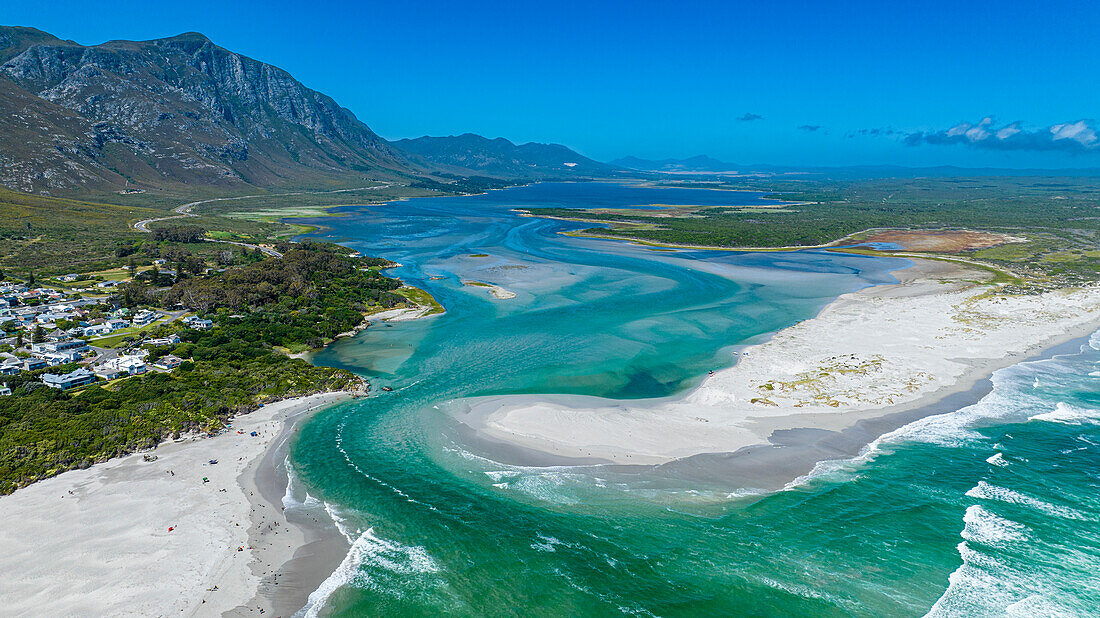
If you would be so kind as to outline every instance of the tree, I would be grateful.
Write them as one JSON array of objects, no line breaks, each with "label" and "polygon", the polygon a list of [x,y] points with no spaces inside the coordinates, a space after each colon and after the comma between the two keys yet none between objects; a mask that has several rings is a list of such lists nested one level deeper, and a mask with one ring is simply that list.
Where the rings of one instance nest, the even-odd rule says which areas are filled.
[{"label": "tree", "polygon": [[36,284],[36,280],[33,272],[28,272],[26,279],[26,284],[28,287],[32,287]]},{"label": "tree", "polygon": [[45,332],[43,328],[40,324],[36,324],[33,333],[32,343],[40,343],[45,341]]},{"label": "tree", "polygon": [[0,281],[3,281],[6,277],[6,276],[3,270],[1,268],[0,271]]},{"label": "tree", "polygon": [[128,265],[129,275],[132,280],[136,275],[137,269],[137,264],[135,258],[130,258]]}]

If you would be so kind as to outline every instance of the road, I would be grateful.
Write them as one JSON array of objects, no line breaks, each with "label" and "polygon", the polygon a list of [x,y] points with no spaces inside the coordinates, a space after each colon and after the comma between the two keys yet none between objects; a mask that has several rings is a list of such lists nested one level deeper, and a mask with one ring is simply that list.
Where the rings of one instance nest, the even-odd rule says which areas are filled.
[{"label": "road", "polygon": [[[364,187],[325,191],[284,193],[276,194],[266,194],[216,198],[191,202],[177,207],[172,211],[178,214],[170,216],[140,220],[133,225],[138,232],[151,233],[150,224],[162,221],[199,216],[191,212],[192,208],[198,205],[215,202],[238,200],[262,197],[278,197],[290,195],[304,195],[338,193],[387,188],[393,185],[389,182],[384,182],[378,185]],[[257,249],[272,257],[282,257],[281,253],[272,248],[243,242],[213,239],[206,238],[207,242],[217,242]]]}]

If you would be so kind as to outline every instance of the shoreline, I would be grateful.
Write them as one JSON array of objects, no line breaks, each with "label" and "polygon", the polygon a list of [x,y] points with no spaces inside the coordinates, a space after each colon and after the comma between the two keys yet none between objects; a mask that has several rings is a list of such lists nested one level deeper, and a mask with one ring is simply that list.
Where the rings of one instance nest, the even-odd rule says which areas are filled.
[{"label": "shoreline", "polygon": [[[212,436],[191,436],[158,444],[153,450],[134,453],[54,476],[0,497],[0,509],[17,525],[0,527],[0,570],[22,574],[0,590],[0,604],[17,615],[157,615],[218,616],[293,615],[342,562],[350,545],[327,513],[283,505],[291,482],[286,465],[288,449],[299,424],[326,407],[354,398],[358,391],[332,391],[276,401],[229,420],[227,429]],[[418,305],[379,312],[365,317],[362,328],[342,336],[353,336],[372,323],[421,319],[432,315],[430,306]],[[45,551],[35,541],[41,536],[51,539]],[[151,592],[146,582],[158,582]],[[82,559],[73,561],[74,550]],[[309,359],[307,353],[292,356]]]},{"label": "shoreline", "polygon": [[[296,423],[327,406],[351,397],[350,392],[336,391],[277,401],[231,420],[231,428],[211,437],[193,437],[163,443],[152,451],[127,455],[37,482],[0,499],[6,522],[0,530],[0,569],[6,574],[0,602],[11,615],[186,615],[190,616],[255,615],[257,593],[265,590],[264,564],[276,564],[283,555],[298,558],[299,547],[283,547],[282,540],[295,538],[288,525],[276,528],[287,536],[265,535],[260,529],[270,518],[266,511],[281,512],[281,494],[265,507],[272,486],[259,479],[262,465],[283,448]],[[317,538],[313,530],[296,532],[305,540]],[[145,461],[144,455],[156,455],[155,461]]]},{"label": "shoreline", "polygon": [[[1100,287],[1028,297],[1001,297],[986,294],[992,287],[964,283],[982,272],[955,263],[915,260],[912,266],[894,272],[899,283],[874,286],[838,297],[813,317],[776,332],[765,342],[746,347],[732,367],[718,370],[690,391],[657,400],[621,401],[592,397],[541,395],[495,396],[459,401],[451,411],[461,439],[499,463],[528,466],[573,465],[607,465],[617,469],[651,470],[675,477],[726,482],[766,491],[776,490],[809,473],[818,462],[852,457],[877,438],[917,419],[970,405],[990,392],[992,374],[1002,368],[1041,358],[1084,341],[1100,327]],[[1051,330],[1043,331],[1030,322],[1047,322]]]},{"label": "shoreline", "polygon": [[291,481],[286,465],[291,440],[299,425],[317,412],[347,398],[337,397],[333,401],[321,402],[284,418],[280,432],[260,457],[254,459],[238,479],[243,491],[247,493],[251,511],[251,524],[248,531],[249,544],[252,549],[251,572],[258,580],[253,588],[254,594],[249,601],[226,612],[227,617],[253,615],[258,610],[278,616],[290,616],[306,605],[310,594],[339,566],[349,547],[344,537],[331,519],[318,518],[307,512],[285,508],[284,499]]}]

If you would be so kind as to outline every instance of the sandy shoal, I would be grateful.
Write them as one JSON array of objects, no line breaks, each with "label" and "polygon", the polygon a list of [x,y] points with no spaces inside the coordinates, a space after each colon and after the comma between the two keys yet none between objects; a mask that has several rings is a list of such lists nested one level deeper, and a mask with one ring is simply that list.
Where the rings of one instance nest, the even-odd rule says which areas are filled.
[{"label": "sandy shoal", "polygon": [[[524,451],[537,455],[510,462],[537,465],[548,456],[571,461],[658,465],[700,456],[740,452],[775,445],[782,437],[839,434],[867,420],[888,417],[912,422],[916,410],[925,415],[942,412],[935,404],[946,400],[965,404],[958,396],[965,393],[981,398],[979,384],[997,370],[1033,357],[1052,347],[1087,336],[1100,326],[1100,286],[1025,295],[999,295],[995,287],[974,282],[986,275],[953,263],[917,259],[911,267],[895,272],[899,283],[876,286],[840,296],[816,316],[779,331],[766,342],[744,349],[733,367],[716,371],[686,395],[647,401],[621,401],[575,396],[504,396],[468,400],[455,406],[455,416],[481,445],[498,444],[504,452]],[[897,423],[880,423],[871,431],[864,422],[860,437],[864,444],[897,427]],[[767,465],[783,463],[773,456]]]}]

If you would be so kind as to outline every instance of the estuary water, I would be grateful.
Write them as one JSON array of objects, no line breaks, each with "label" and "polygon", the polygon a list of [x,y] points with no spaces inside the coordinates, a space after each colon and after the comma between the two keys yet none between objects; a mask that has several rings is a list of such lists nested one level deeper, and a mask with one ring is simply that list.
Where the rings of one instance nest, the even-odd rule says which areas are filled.
[{"label": "estuary water", "polygon": [[[1027,363],[996,373],[993,392],[973,406],[911,424],[883,438],[855,460],[831,463],[784,491],[764,495],[729,483],[704,483],[594,465],[518,466],[466,440],[445,410],[457,399],[498,394],[576,394],[626,399],[672,396],[695,385],[709,370],[733,365],[738,348],[814,314],[839,294],[894,280],[890,272],[908,261],[809,251],[774,253],[673,250],[561,235],[587,224],[519,216],[513,209],[529,207],[643,207],[655,205],[764,206],[772,203],[755,193],[547,183],[467,197],[419,199],[343,209],[342,216],[316,220],[329,228],[316,236],[402,263],[390,273],[431,292],[448,312],[425,320],[374,325],[355,338],[339,341],[315,357],[314,363],[348,368],[371,380],[375,396],[329,408],[303,424],[290,453],[289,507],[324,511],[336,521],[352,547],[343,563],[311,598],[302,615],[378,616],[447,614],[472,616],[759,615],[1085,615],[1099,606],[1100,506],[1097,489],[1100,466],[1100,341],[1049,360]],[[499,285],[516,295],[504,300],[466,281]]]}]

